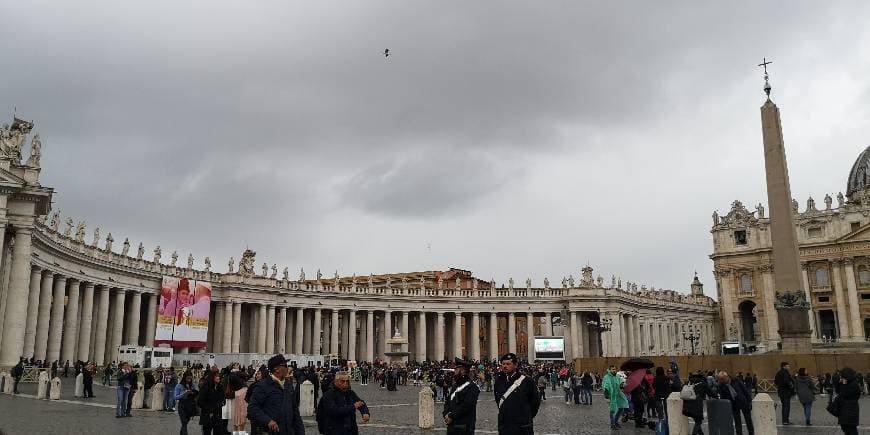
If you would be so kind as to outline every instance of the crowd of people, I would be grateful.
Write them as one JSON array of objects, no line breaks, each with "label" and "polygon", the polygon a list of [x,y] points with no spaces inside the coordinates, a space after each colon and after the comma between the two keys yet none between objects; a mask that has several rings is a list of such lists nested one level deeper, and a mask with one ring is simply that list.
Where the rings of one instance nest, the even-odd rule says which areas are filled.
[{"label": "crowd of people", "polygon": [[[608,403],[610,429],[619,429],[630,420],[636,427],[653,429],[667,418],[666,400],[671,393],[677,392],[682,400],[682,414],[693,419],[692,434],[702,434],[705,399],[729,400],[736,432],[753,434],[752,401],[759,388],[758,375],[747,373],[730,374],[725,371],[692,372],[682,380],[677,365],[620,371],[616,366],[609,367],[602,375],[595,371],[575,371],[573,365],[556,362],[524,363],[513,354],[506,354],[498,361],[469,361],[465,360],[412,362],[399,368],[382,362],[353,364],[345,367],[291,367],[282,355],[275,355],[263,366],[232,364],[223,368],[197,365],[184,368],[184,372],[171,368],[144,371],[140,378],[137,368],[126,362],[104,366],[102,384],[117,384],[116,418],[131,417],[132,400],[142,382],[145,408],[154,401],[149,397],[155,384],[163,383],[162,411],[179,413],[181,435],[187,434],[187,426],[196,416],[204,434],[243,434],[248,426],[252,433],[304,434],[299,410],[300,387],[306,380],[312,383],[319,432],[327,434],[358,433],[356,413],[360,413],[363,424],[370,420],[369,408],[350,387],[352,381],[365,385],[374,382],[386,391],[396,391],[398,386],[429,386],[434,401],[443,403],[443,419],[449,433],[474,433],[477,401],[481,391],[492,392],[499,409],[499,433],[532,433],[534,416],[550,390],[550,398],[562,396],[566,405],[592,405],[594,391],[600,391]],[[805,426],[812,425],[812,405],[819,394],[827,394],[827,411],[835,415],[844,434],[857,434],[859,397],[870,392],[870,378],[849,368],[812,376],[803,367],[792,373],[789,363],[783,362],[774,380],[783,425],[791,425],[791,404],[795,397],[802,406]],[[92,385],[98,370],[93,363],[79,362],[58,366],[56,361],[48,367],[54,376],[65,376],[72,369],[76,376],[81,372],[84,382],[83,398],[94,398]],[[22,360],[11,371],[17,394],[19,381],[26,365],[45,366],[44,362]]]}]

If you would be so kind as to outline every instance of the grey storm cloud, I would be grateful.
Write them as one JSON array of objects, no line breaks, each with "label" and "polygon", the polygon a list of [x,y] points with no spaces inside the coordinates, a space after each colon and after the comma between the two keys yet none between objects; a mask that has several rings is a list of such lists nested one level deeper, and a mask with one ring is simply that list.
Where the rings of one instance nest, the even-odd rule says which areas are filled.
[{"label": "grey storm cloud", "polygon": [[[869,11],[868,2],[817,3],[689,4],[682,2],[355,2],[154,2],[131,4],[103,1],[68,2],[15,2],[4,5],[0,20],[0,50],[3,54],[0,98],[3,120],[13,114],[34,120],[44,143],[42,183],[56,188],[55,207],[76,218],[153,246],[193,251],[198,260],[209,254],[216,265],[250,245],[267,261],[358,274],[456,266],[502,281],[527,275],[537,281],[574,273],[588,260],[605,274],[621,273],[631,280],[684,290],[695,268],[709,284],[709,214],[739,197],[746,203],[765,201],[757,108],[761,101],[760,58],[773,57],[774,94],[783,111],[793,188],[798,196],[839,190],[853,158],[867,142]],[[493,255],[510,251],[529,255]]]}]

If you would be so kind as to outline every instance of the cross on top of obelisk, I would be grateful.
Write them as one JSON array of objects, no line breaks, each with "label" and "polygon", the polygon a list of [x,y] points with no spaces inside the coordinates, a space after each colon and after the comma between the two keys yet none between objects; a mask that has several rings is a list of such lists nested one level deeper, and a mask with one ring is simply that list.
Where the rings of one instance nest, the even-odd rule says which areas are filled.
[{"label": "cross on top of obelisk", "polygon": [[767,58],[763,58],[763,62],[757,66],[764,67],[764,76],[765,84],[763,89],[769,99],[770,96],[771,86],[769,82],[769,76],[767,70],[767,65],[772,64],[772,62],[765,59]]}]

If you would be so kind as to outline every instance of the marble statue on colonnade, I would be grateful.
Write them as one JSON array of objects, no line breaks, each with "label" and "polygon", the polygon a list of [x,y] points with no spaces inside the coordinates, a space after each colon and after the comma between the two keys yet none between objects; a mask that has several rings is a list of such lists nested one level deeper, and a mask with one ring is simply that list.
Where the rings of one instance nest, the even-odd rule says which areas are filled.
[{"label": "marble statue on colonnade", "polygon": [[129,253],[130,243],[128,238],[125,238],[123,245],[121,256],[126,258],[127,257]]},{"label": "marble statue on colonnade", "polygon": [[28,159],[25,164],[27,166],[38,168],[40,167],[41,151],[42,143],[39,134],[34,134],[34,135],[31,141],[31,153]]},{"label": "marble statue on colonnade", "polygon": [[211,257],[206,257],[204,260],[204,271],[209,273],[212,266],[212,264],[210,258]]},{"label": "marble statue on colonnade", "polygon": [[137,260],[142,260],[143,257],[145,252],[144,246],[142,242],[140,242],[137,252]]}]

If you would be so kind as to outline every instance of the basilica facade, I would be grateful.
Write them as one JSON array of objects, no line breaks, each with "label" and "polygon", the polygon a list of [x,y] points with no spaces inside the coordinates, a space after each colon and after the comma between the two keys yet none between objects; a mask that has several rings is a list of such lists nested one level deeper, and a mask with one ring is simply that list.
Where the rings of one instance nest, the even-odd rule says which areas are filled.
[{"label": "basilica facade", "polygon": [[21,149],[34,124],[17,119],[0,132],[0,220],[5,236],[0,241],[0,367],[12,366],[22,357],[48,361],[93,361],[100,365],[112,361],[119,345],[153,345],[161,304],[161,286],[166,277],[185,278],[209,283],[207,340],[204,347],[179,346],[175,352],[327,354],[350,360],[365,361],[381,360],[389,349],[386,341],[398,333],[409,341],[404,345],[412,360],[441,360],[458,356],[487,360],[509,351],[534,359],[533,336],[564,336],[566,359],[587,356],[663,355],[718,352],[719,308],[695,277],[689,293],[654,289],[595,276],[588,265],[579,271],[577,282],[567,277],[557,286],[533,286],[530,279],[517,287],[512,278],[505,286],[479,279],[463,269],[354,276],[290,275],[286,267],[279,276],[277,265],[257,267],[256,253],[247,249],[237,261],[231,259],[217,272],[207,256],[198,265],[192,253],[180,262],[177,251],[165,257],[160,247],[132,247],[129,240],[118,238],[51,210],[54,190],[39,183],[42,143],[36,136],[31,139],[31,156],[22,164]]},{"label": "basilica facade", "polygon": [[[811,196],[802,208],[794,199],[792,207],[798,243],[804,293],[811,306],[810,319],[814,347],[818,349],[857,349],[870,350],[870,239],[870,146],[857,157],[847,178],[846,194],[825,195],[819,204]],[[780,345],[779,328],[775,305],[776,284],[773,273],[770,222],[761,203],[751,211],[739,201],[734,201],[729,212],[723,216],[714,211],[711,233],[713,240],[713,260],[723,331],[726,340],[739,341],[749,347],[756,347],[762,351],[778,349]]]}]

